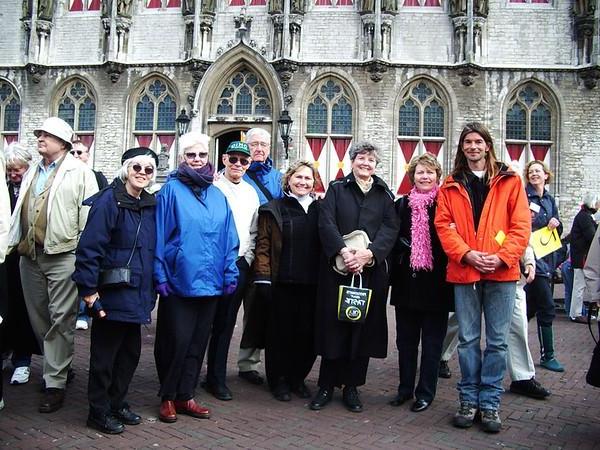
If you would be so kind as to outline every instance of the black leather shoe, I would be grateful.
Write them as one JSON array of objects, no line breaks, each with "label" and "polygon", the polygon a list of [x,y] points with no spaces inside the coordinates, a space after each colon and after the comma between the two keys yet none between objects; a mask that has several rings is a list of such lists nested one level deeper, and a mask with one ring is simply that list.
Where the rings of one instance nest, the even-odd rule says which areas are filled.
[{"label": "black leather shoe", "polygon": [[201,385],[205,390],[219,400],[224,401],[229,401],[233,399],[232,394],[229,388],[225,385],[214,385],[209,383],[205,381]]},{"label": "black leather shoe", "polygon": [[238,375],[239,375],[239,377],[253,384],[257,385],[261,385],[264,383],[264,379],[259,375],[258,371],[254,370],[250,370],[252,371],[240,371]]},{"label": "black leather shoe", "polygon": [[273,388],[272,392],[275,398],[280,401],[286,401],[286,402],[291,400],[290,389],[289,385],[284,379],[280,379],[277,383],[275,387]]},{"label": "black leather shoe", "polygon": [[326,404],[330,402],[333,396],[333,388],[320,388],[317,394],[308,407],[312,410],[320,410],[326,406]]},{"label": "black leather shoe", "polygon": [[303,399],[307,399],[311,397],[311,393],[310,391],[304,382],[303,382],[293,388],[292,391],[295,394],[300,398]]},{"label": "black leather shoe", "polygon": [[118,410],[112,412],[113,416],[120,422],[127,425],[139,425],[142,421],[142,417],[139,415],[131,411],[128,406],[124,406]]},{"label": "black leather shoe", "polygon": [[358,392],[355,386],[345,386],[343,390],[343,394],[342,398],[344,404],[349,411],[358,413],[363,411],[363,407],[362,403],[360,400]]},{"label": "black leather shoe", "polygon": [[392,406],[397,407],[403,404],[407,401],[412,399],[414,397],[411,395],[398,392],[396,396],[388,403]]},{"label": "black leather shoe", "polygon": [[425,410],[429,407],[430,403],[422,399],[419,399],[415,401],[411,407],[411,411],[416,412],[421,412]]},{"label": "black leather shoe", "polygon": [[451,378],[451,372],[447,361],[441,360],[440,360],[438,372],[438,377],[447,379]]},{"label": "black leather shoe", "polygon": [[123,424],[115,417],[109,414],[107,414],[101,417],[96,417],[92,415],[89,415],[87,421],[87,426],[95,429],[101,432],[108,434],[119,434],[123,432],[125,428]]},{"label": "black leather shoe", "polygon": [[39,413],[51,413],[56,411],[62,407],[63,405],[65,394],[65,389],[57,388],[47,388],[44,393],[40,402],[39,409]]}]

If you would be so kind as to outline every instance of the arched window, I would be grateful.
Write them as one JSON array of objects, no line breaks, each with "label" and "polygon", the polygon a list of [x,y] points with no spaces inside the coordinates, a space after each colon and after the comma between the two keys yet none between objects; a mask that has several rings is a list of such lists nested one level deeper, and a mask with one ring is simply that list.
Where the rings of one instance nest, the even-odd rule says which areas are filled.
[{"label": "arched window", "polygon": [[316,161],[317,168],[321,179],[317,184],[317,190],[322,192],[329,181],[345,176],[350,170],[350,163],[347,153],[353,138],[354,120],[355,110],[353,97],[348,88],[339,80],[333,77],[327,77],[316,83],[310,91],[306,111],[306,136],[307,146],[306,155],[308,159]]},{"label": "arched window", "polygon": [[241,116],[264,117],[270,118],[272,113],[271,102],[267,88],[257,74],[251,71],[246,68],[242,68],[234,73],[223,87],[219,98],[217,102],[216,113],[217,116]]},{"label": "arched window", "polygon": [[433,83],[427,80],[420,79],[412,82],[403,92],[399,107],[397,140],[399,145],[395,179],[398,181],[397,194],[402,195],[408,193],[411,187],[405,168],[413,156],[428,152],[436,155],[443,167],[444,147],[446,141],[447,129],[448,103],[438,87]]},{"label": "arched window", "polygon": [[93,153],[93,146],[96,123],[96,100],[94,94],[88,84],[82,80],[78,78],[68,81],[58,92],[58,102],[56,115],[70,124],[78,138],[86,144],[90,149],[90,153]]},{"label": "arched window", "polygon": [[529,161],[535,159],[545,161],[552,167],[551,150],[555,142],[556,116],[556,108],[549,94],[540,86],[535,83],[528,83],[519,87],[511,96],[507,105],[505,126],[506,132],[506,150],[511,161],[517,161],[522,168]]},{"label": "arched window", "polygon": [[168,152],[173,144],[175,137],[177,106],[175,94],[163,78],[153,77],[144,82],[136,91],[133,97],[133,135],[137,145],[151,148],[159,153],[163,150]]},{"label": "arched window", "polygon": [[2,137],[0,144],[1,148],[3,148],[14,141],[18,140],[18,136],[20,121],[20,115],[21,107],[20,100],[16,91],[10,83],[0,80],[0,133]]}]

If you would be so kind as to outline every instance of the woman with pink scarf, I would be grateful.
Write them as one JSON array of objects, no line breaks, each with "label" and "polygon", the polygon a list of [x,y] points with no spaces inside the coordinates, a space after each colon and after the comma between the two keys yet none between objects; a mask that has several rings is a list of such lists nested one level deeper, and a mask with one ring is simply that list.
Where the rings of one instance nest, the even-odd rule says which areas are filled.
[{"label": "woman with pink scarf", "polygon": [[[428,408],[435,396],[443,341],[446,333],[449,312],[453,307],[453,290],[445,280],[447,259],[434,228],[434,222],[438,186],[442,173],[440,164],[432,154],[426,153],[411,159],[408,170],[408,175],[413,187],[409,194],[397,200],[395,205],[400,227],[393,260],[391,304],[395,306],[398,356],[400,381],[396,397],[389,403],[393,406],[399,406],[416,396],[416,400],[411,407],[412,412],[421,412]],[[419,380],[415,389],[419,342],[422,348]]]}]

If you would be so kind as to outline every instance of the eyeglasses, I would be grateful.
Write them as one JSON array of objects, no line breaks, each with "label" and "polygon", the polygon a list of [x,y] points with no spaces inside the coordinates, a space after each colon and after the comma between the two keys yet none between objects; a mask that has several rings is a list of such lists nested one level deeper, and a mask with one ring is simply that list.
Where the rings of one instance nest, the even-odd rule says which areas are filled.
[{"label": "eyeglasses", "polygon": [[247,166],[251,162],[246,158],[234,156],[228,156],[229,162],[234,165],[235,164],[239,161],[242,166]]},{"label": "eyeglasses", "polygon": [[260,147],[263,148],[268,148],[270,145],[270,143],[264,142],[260,142],[256,141],[254,142],[248,143],[248,146],[252,148]]},{"label": "eyeglasses", "polygon": [[139,173],[143,171],[146,175],[152,175],[154,172],[154,168],[151,166],[147,166],[143,167],[139,164],[134,164],[133,166],[132,164],[132,169],[137,173]]},{"label": "eyeglasses", "polygon": [[204,159],[208,157],[208,153],[206,152],[198,152],[200,153],[192,152],[187,152],[186,151],[185,156],[187,159],[194,159],[197,157],[201,158],[199,159]]},{"label": "eyeglasses", "polygon": [[85,152],[81,150],[70,150],[71,155],[73,155],[78,154],[76,155],[80,156]]}]

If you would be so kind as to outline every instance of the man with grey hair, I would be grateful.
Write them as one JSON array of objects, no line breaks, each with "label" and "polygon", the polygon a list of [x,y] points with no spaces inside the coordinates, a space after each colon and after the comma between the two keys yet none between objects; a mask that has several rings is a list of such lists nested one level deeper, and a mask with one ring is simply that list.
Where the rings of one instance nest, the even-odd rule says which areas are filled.
[{"label": "man with grey hair", "polygon": [[34,131],[42,161],[28,171],[22,181],[20,194],[12,216],[9,240],[9,247],[17,249],[21,256],[20,267],[22,279],[28,281],[22,286],[32,327],[44,353],[43,374],[45,389],[39,407],[39,412],[48,413],[58,410],[63,404],[67,379],[74,352],[74,335],[77,307],[77,289],[70,277],[74,270],[75,256],[74,251],[85,225],[89,208],[82,205],[83,201],[99,190],[93,172],[69,153],[73,131],[70,125],[58,117],[49,117]]},{"label": "man with grey hair", "polygon": [[[252,128],[246,132],[246,143],[250,150],[252,162],[244,175],[243,180],[250,184],[255,190],[262,205],[274,199],[283,198],[283,193],[281,183],[282,173],[273,168],[273,164],[270,158],[271,142],[271,134],[263,128]],[[260,361],[260,350],[242,340],[238,362],[239,376],[247,381],[259,385],[264,381],[257,371]],[[253,322],[260,322],[264,317],[264,312],[260,307],[262,300],[255,297],[254,292],[250,292],[244,299],[244,330],[262,328],[255,323],[248,326],[249,316]]]}]

